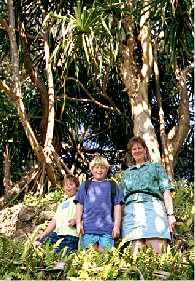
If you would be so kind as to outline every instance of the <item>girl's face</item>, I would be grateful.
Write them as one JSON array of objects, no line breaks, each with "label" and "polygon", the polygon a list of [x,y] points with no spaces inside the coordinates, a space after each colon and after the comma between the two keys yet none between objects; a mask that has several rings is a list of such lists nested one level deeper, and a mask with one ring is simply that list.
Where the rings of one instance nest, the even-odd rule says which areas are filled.
[{"label": "girl's face", "polygon": [[104,181],[106,179],[108,170],[107,167],[106,167],[102,165],[95,165],[92,169],[92,171],[91,169],[94,179],[94,180],[99,181]]},{"label": "girl's face", "polygon": [[65,180],[63,187],[65,194],[69,197],[71,197],[75,195],[77,191],[78,188],[73,180],[69,179],[66,179],[68,180]]},{"label": "girl's face", "polygon": [[134,143],[132,147],[131,153],[133,157],[135,160],[136,164],[140,164],[139,163],[141,164],[145,162],[145,161],[144,157],[146,153],[146,149],[139,143]]}]

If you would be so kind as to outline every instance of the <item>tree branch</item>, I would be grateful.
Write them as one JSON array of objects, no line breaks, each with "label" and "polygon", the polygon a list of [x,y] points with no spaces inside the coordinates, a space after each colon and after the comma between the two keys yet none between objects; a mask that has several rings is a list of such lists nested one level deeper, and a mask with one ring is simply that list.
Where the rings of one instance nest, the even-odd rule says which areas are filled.
[{"label": "tree branch", "polygon": [[8,33],[9,27],[6,20],[2,18],[0,18],[0,28],[1,26],[3,30],[4,28]]},{"label": "tree branch", "polygon": [[[123,113],[116,107],[114,103],[108,96],[101,93],[97,87],[97,89],[99,94],[111,104],[112,106],[103,105],[103,104],[99,102],[95,99],[92,96],[87,90],[81,82],[77,79],[73,77],[69,77],[65,79],[68,80],[72,80],[78,83],[85,93],[90,97],[91,101],[92,102],[97,105],[105,109],[112,111],[116,113],[120,116],[123,116]],[[83,99],[81,100],[67,97],[65,98],[74,100],[73,99],[77,101],[84,101]],[[131,120],[126,116],[125,117],[127,121],[129,125],[130,123],[131,125]]]},{"label": "tree branch", "polygon": [[186,76],[193,70],[194,66],[194,62],[191,63],[191,64],[184,69],[180,71],[178,67],[176,67],[175,75],[177,80],[177,85],[178,93],[180,97],[180,102],[178,110],[178,122],[176,126],[174,126],[168,134],[168,143],[170,146],[172,150],[173,156],[173,165],[174,167],[177,161],[177,156],[180,151],[182,145],[189,131],[190,126],[189,105],[189,100],[186,82]]}]

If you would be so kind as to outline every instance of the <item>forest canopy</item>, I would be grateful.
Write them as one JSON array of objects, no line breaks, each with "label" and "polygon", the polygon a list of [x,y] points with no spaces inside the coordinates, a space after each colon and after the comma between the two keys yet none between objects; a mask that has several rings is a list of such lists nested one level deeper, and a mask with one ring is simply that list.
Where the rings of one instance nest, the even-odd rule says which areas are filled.
[{"label": "forest canopy", "polygon": [[193,87],[194,83],[193,68],[193,8],[192,1],[166,1],[162,0],[122,1],[56,1],[2,0],[0,6],[0,54],[2,62],[0,69],[0,124],[1,128],[0,147],[0,159],[1,163],[0,180],[2,186],[1,195],[5,190],[24,189],[26,185],[31,189],[47,192],[48,182],[55,188],[56,184],[64,174],[72,173],[78,175],[81,179],[85,176],[90,177],[88,163],[95,154],[104,154],[112,166],[112,173],[125,168],[126,162],[127,143],[133,135],[141,135],[146,141],[152,160],[161,162],[172,180],[183,179],[193,182],[193,133],[194,127],[193,104]]}]

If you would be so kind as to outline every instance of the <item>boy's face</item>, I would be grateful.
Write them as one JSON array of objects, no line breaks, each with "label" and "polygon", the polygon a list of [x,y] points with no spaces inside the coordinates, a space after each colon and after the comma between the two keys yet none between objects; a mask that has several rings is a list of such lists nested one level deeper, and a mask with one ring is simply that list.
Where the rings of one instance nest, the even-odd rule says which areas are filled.
[{"label": "boy's face", "polygon": [[69,179],[68,179],[64,181],[63,187],[65,194],[69,197],[71,197],[75,195],[77,191],[78,188],[73,180]]},{"label": "boy's face", "polygon": [[106,167],[102,165],[95,165],[92,169],[92,171],[91,169],[94,179],[98,181],[102,181],[106,179],[108,170],[107,167]]}]

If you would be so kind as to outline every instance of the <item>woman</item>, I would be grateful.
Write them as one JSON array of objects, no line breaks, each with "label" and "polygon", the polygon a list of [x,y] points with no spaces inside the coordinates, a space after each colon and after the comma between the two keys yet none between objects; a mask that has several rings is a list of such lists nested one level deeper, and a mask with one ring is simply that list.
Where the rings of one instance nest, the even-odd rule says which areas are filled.
[{"label": "woman", "polygon": [[170,233],[176,222],[173,211],[172,196],[170,191],[174,189],[161,164],[149,161],[148,150],[144,141],[141,137],[133,137],[128,143],[130,166],[124,173],[121,183],[122,192],[125,198],[125,206],[123,212],[122,235],[123,238],[128,235],[128,241],[132,241],[131,249],[131,253],[136,253],[140,245],[152,246],[154,253],[162,253],[163,246],[166,251],[167,240],[171,240]]}]

